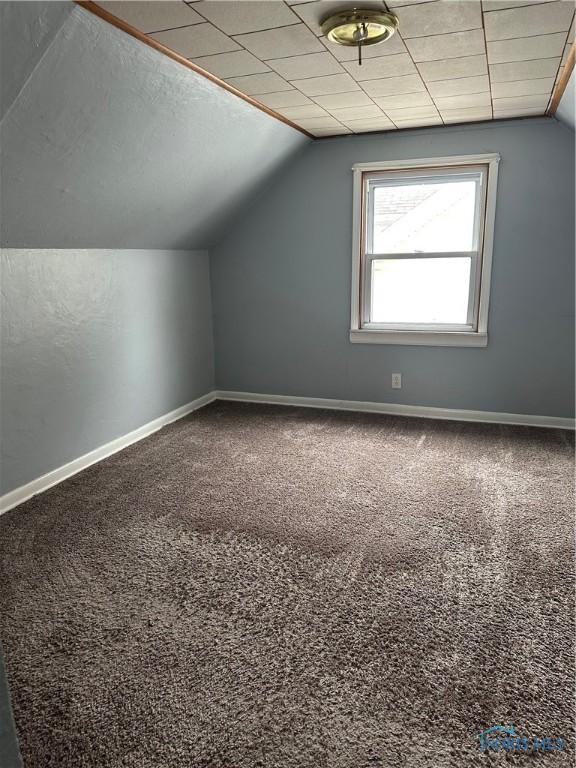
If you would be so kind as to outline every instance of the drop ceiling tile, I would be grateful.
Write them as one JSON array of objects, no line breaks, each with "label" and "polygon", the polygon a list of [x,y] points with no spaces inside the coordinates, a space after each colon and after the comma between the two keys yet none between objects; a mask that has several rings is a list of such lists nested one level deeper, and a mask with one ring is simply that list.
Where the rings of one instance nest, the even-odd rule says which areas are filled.
[{"label": "drop ceiling tile", "polygon": [[409,39],[406,44],[415,62],[443,60],[485,54],[485,45],[483,29],[474,29],[474,30]]},{"label": "drop ceiling tile", "polygon": [[563,51],[566,36],[564,32],[502,41],[488,42],[487,46],[488,64],[503,63],[561,56]]},{"label": "drop ceiling tile", "polygon": [[360,65],[355,61],[345,62],[344,66],[348,71],[357,81],[361,81],[384,78],[416,73],[417,71],[410,57],[407,53],[368,59]]},{"label": "drop ceiling tile", "polygon": [[484,14],[484,22],[487,41],[491,41],[520,38],[564,31],[568,32],[574,13],[574,6],[572,2],[561,0],[553,2],[513,8],[505,10],[488,12]]},{"label": "drop ceiling tile", "polygon": [[455,96],[463,94],[475,94],[490,91],[490,82],[487,75],[482,76],[459,78],[450,80],[436,81],[428,83],[428,90],[433,98]]},{"label": "drop ceiling tile", "polygon": [[299,19],[289,7],[281,2],[266,2],[247,0],[240,2],[228,2],[221,0],[204,0],[195,4],[195,9],[204,17],[224,32],[230,35],[246,33],[280,27],[298,23]]},{"label": "drop ceiling tile", "polygon": [[415,4],[419,4],[423,2],[432,2],[435,0],[387,0],[386,5],[390,8],[395,8],[401,6],[411,5]]},{"label": "drop ceiling tile", "polygon": [[143,32],[148,33],[201,23],[205,20],[191,8],[183,2],[175,2],[164,0],[157,2],[135,1],[131,0],[121,1],[114,0],[109,2],[98,2],[99,6]]},{"label": "drop ceiling tile", "polygon": [[501,119],[517,117],[526,117],[544,115],[546,107],[532,108],[509,108],[494,109],[494,119]]},{"label": "drop ceiling tile", "polygon": [[342,93],[360,89],[357,83],[347,74],[336,75],[321,77],[297,80],[292,81],[293,86],[297,88],[309,96],[317,96],[326,95],[332,93]]},{"label": "drop ceiling tile", "polygon": [[424,84],[419,75],[407,75],[405,76],[366,81],[363,86],[365,91],[371,96],[384,96],[418,92],[426,90]]},{"label": "drop ceiling tile", "polygon": [[430,118],[438,118],[438,112],[435,106],[429,104],[429,106],[405,108],[401,109],[390,109],[386,110],[387,116],[396,123],[399,121],[407,121]]},{"label": "drop ceiling tile", "polygon": [[294,25],[271,30],[251,33],[240,35],[235,38],[239,43],[261,60],[282,58],[310,53],[324,52],[325,48],[312,32],[302,23]]},{"label": "drop ceiling tile", "polygon": [[[335,13],[345,10],[349,10],[353,5],[347,0],[336,1],[330,0],[316,0],[316,2],[308,2],[304,4],[300,4],[293,9],[309,28],[318,36],[322,36],[321,22],[327,17]],[[383,3],[376,0],[363,0],[361,4],[361,8],[373,8],[380,11],[384,10]]]},{"label": "drop ceiling tile", "polygon": [[491,110],[483,110],[485,111],[471,112],[467,113],[460,116],[446,117],[444,113],[442,115],[443,122],[446,124],[475,122],[486,121],[491,121],[493,117]]},{"label": "drop ceiling tile", "polygon": [[489,107],[471,107],[473,108],[459,109],[446,109],[441,111],[441,116],[445,122],[463,122],[477,120],[489,120],[492,116],[492,109]]},{"label": "drop ceiling tile", "polygon": [[[402,53],[406,53],[406,47],[399,34],[395,34],[394,36],[385,42],[364,48],[362,52],[362,56],[363,60]],[[322,37],[321,40],[334,57],[341,61],[357,61],[358,57],[357,48],[345,46],[329,42],[326,38]]]},{"label": "drop ceiling tile", "polygon": [[219,54],[192,59],[194,63],[215,75],[222,78],[262,73],[270,71],[269,67],[247,51],[242,50],[229,53]]},{"label": "drop ceiling tile", "polygon": [[286,79],[295,79],[312,77],[343,73],[344,69],[328,52],[324,52],[279,59],[268,60],[267,64],[279,74]]},{"label": "drop ceiling tile", "polygon": [[347,93],[341,93],[315,97],[315,102],[328,110],[342,108],[360,106],[364,106],[373,104],[372,100],[362,91],[354,91]]},{"label": "drop ceiling tile", "polygon": [[441,81],[456,78],[464,78],[488,74],[487,60],[485,54],[459,58],[455,58],[429,62],[421,62],[418,66],[421,75],[426,82]]},{"label": "drop ceiling tile", "polygon": [[385,118],[381,110],[374,104],[367,106],[336,109],[331,110],[332,115],[343,122],[358,119]]},{"label": "drop ceiling tile", "polygon": [[555,77],[557,73],[560,62],[560,58],[555,58],[541,59],[519,62],[515,62],[496,64],[490,65],[490,78],[492,83],[533,79],[547,77]]},{"label": "drop ceiling tile", "polygon": [[288,91],[270,93],[263,95],[259,95],[258,101],[273,109],[277,109],[281,107],[285,107],[305,105],[314,103],[309,98],[296,89],[293,89]]},{"label": "drop ceiling tile", "polygon": [[457,115],[465,115],[471,113],[484,113],[492,109],[491,104],[486,106],[459,107],[453,108],[440,108],[441,115],[445,115],[449,117]]},{"label": "drop ceiling tile", "polygon": [[159,32],[152,35],[154,39],[183,56],[190,58],[239,50],[240,46],[220,31],[208,23],[203,23],[193,26],[185,27],[168,31]]},{"label": "drop ceiling tile", "polygon": [[492,83],[492,94],[495,99],[499,98],[520,96],[544,94],[550,94],[554,85],[555,77],[548,78],[534,79],[522,81]]},{"label": "drop ceiling tile", "polygon": [[439,98],[435,98],[435,102],[440,112],[441,112],[447,109],[452,109],[487,106],[491,106],[491,96],[489,92],[484,93],[470,94]]},{"label": "drop ceiling tile", "polygon": [[482,0],[482,6],[484,11],[490,11],[499,10],[517,7],[520,5],[528,5],[536,3],[541,3],[550,2],[554,0]]},{"label": "drop ceiling tile", "polygon": [[325,128],[328,129],[332,128],[337,129],[343,126],[337,121],[337,120],[329,116],[320,118],[300,119],[298,122],[299,125],[307,130],[321,129]]},{"label": "drop ceiling tile", "polygon": [[339,126],[341,127],[329,129],[323,128],[315,129],[310,131],[314,136],[319,137],[346,135],[352,134],[351,130],[343,126]]},{"label": "drop ceiling tile", "polygon": [[356,133],[360,133],[373,131],[390,130],[394,130],[396,125],[384,117],[382,118],[378,118],[350,121],[346,121],[345,125]]},{"label": "drop ceiling tile", "polygon": [[418,119],[408,120],[395,120],[394,122],[398,129],[406,128],[413,128],[440,125],[444,123],[439,115],[436,117],[422,118]]},{"label": "drop ceiling tile", "polygon": [[523,109],[540,108],[545,111],[549,100],[549,95],[528,95],[522,96],[494,99],[493,108],[494,112],[498,111],[502,111],[506,109]]},{"label": "drop ceiling tile", "polygon": [[227,82],[240,90],[247,95],[257,95],[269,93],[273,93],[284,90],[291,90],[291,86],[275,73],[271,72],[270,73],[258,74],[232,78],[227,78]]},{"label": "drop ceiling tile", "polygon": [[397,109],[413,107],[433,105],[432,99],[427,91],[421,91],[421,92],[397,95],[391,95],[379,98],[374,98],[375,103],[386,112],[390,109]]},{"label": "drop ceiling tile", "polygon": [[482,28],[482,19],[480,3],[475,0],[439,0],[439,2],[427,3],[399,7],[394,10],[400,20],[400,28],[403,39],[442,34]]},{"label": "drop ceiling tile", "polygon": [[574,42],[575,38],[576,22],[576,17],[572,22],[569,32],[567,40],[568,44]]},{"label": "drop ceiling tile", "polygon": [[322,108],[315,104],[310,104],[308,105],[277,108],[277,111],[283,115],[293,120],[298,121],[301,119],[310,118],[330,117],[330,115]]}]

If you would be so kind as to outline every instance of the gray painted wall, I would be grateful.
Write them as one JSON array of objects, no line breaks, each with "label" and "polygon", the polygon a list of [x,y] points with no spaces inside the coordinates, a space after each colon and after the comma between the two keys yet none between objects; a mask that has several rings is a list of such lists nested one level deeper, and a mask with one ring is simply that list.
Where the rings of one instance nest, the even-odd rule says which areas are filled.
[{"label": "gray painted wall", "polygon": [[[329,139],[313,143],[213,252],[211,269],[215,317],[216,381],[220,389],[533,414],[571,416],[574,406],[574,134],[554,119],[540,118],[530,120]],[[350,344],[349,340],[352,192],[351,166],[356,162],[480,153],[498,151],[501,155],[495,236],[488,347],[475,349]],[[391,372],[403,373],[403,390],[391,390]]]},{"label": "gray painted wall", "polygon": [[213,355],[209,263],[206,252],[164,251],[14,250],[2,251],[2,323],[0,411],[2,418],[2,460],[1,493],[5,493],[155,419],[213,389]]},{"label": "gray painted wall", "polygon": [[[305,136],[77,6],[69,14],[0,125],[3,157],[1,183],[3,246],[25,248],[203,248],[219,237],[225,224],[274,172],[310,141]],[[31,21],[21,13],[7,31],[25,45]],[[7,53],[19,63],[12,44]]]},{"label": "gray painted wall", "polygon": [[0,120],[3,118],[45,52],[53,40],[58,30],[74,7],[73,2],[36,2],[32,0],[25,2],[0,2]]},{"label": "gray painted wall", "polygon": [[559,120],[570,127],[574,130],[576,129],[576,80],[573,70],[557,109],[556,116]]}]

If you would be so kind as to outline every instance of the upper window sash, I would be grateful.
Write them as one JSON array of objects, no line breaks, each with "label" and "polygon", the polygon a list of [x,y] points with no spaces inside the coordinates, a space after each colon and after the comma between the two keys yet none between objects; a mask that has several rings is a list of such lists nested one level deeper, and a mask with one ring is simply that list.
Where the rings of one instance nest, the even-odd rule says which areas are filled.
[{"label": "upper window sash", "polygon": [[[375,191],[380,188],[388,187],[411,186],[416,182],[423,183],[445,184],[465,180],[474,181],[476,186],[475,195],[475,206],[472,239],[472,248],[467,252],[472,253],[480,253],[482,248],[483,223],[485,206],[488,169],[486,164],[471,165],[461,169],[441,168],[430,169],[425,172],[421,169],[413,170],[396,170],[384,172],[366,172],[362,174],[364,185],[363,195],[365,200],[362,239],[365,255],[374,255]],[[451,253],[454,251],[434,251],[438,253]],[[423,255],[428,252],[424,251],[416,254]],[[403,257],[399,253],[397,257]]]}]

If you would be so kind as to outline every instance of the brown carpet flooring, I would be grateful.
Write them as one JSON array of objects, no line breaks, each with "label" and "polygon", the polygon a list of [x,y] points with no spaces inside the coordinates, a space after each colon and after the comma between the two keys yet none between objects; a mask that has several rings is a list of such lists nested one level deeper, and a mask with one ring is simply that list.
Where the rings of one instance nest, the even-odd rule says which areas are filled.
[{"label": "brown carpet flooring", "polygon": [[[436,768],[512,764],[546,766],[573,766],[573,439],[569,432],[410,419],[281,407],[215,403],[116,455],[0,517],[0,628],[25,768],[397,768]],[[481,754],[476,734],[494,724],[514,725],[519,735],[564,737],[567,750],[543,755]]]}]

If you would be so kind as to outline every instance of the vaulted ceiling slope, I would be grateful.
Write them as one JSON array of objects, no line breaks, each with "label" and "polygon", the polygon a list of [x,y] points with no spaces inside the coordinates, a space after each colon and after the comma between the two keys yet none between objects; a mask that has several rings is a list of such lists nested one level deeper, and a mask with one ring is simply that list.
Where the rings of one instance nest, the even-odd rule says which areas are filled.
[{"label": "vaulted ceiling slope", "polygon": [[28,2],[0,2],[0,27],[1,35],[0,68],[1,85],[0,92],[0,120],[2,119],[52,41],[58,30],[74,7],[73,2],[39,2],[32,0]]},{"label": "vaulted ceiling slope", "polygon": [[556,116],[560,121],[569,126],[572,130],[576,130],[576,79],[573,70],[565,90],[556,112]]},{"label": "vaulted ceiling slope", "polygon": [[[96,0],[100,6],[181,55],[288,118],[315,136],[335,135],[545,114],[574,40],[574,0],[386,0],[338,1],[326,0],[168,0],[141,2],[118,0]],[[331,13],[356,6],[390,10],[399,18],[399,31],[388,41],[364,49],[365,62],[359,67],[355,48],[333,45],[322,35],[321,22]]]},{"label": "vaulted ceiling slope", "polygon": [[21,46],[37,46],[28,31],[54,25],[39,56],[23,56],[25,78],[0,125],[2,152],[1,197],[2,245],[6,247],[51,248],[206,248],[219,238],[227,223],[309,139],[298,131],[282,123],[72,3],[64,16],[45,14],[47,3],[32,3],[41,16],[34,21],[29,14],[8,13],[9,23],[2,26],[3,47],[10,37]]}]

